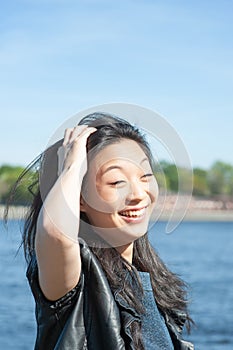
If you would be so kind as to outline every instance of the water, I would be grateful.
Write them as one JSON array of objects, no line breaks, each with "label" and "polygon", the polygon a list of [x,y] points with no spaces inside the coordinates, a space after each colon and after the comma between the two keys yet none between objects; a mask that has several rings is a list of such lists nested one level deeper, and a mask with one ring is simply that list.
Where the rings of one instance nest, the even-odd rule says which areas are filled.
[{"label": "water", "polygon": [[184,222],[179,228],[170,235],[165,235],[164,230],[165,224],[161,223],[153,227],[153,231],[151,235],[151,241],[156,248],[157,246],[160,255],[170,268],[179,274],[190,285],[191,291],[191,315],[197,325],[189,338],[195,345],[195,349],[200,350],[233,350],[233,240],[233,223],[199,222]]},{"label": "water", "polygon": [[22,248],[17,256],[15,256],[20,243],[19,223],[16,221],[11,221],[9,225],[9,232],[6,232],[2,222],[0,222],[0,349],[5,350],[32,350],[36,333],[34,317],[34,302],[25,275],[26,265],[24,261]]},{"label": "water", "polygon": [[[151,242],[156,248],[165,262],[172,270],[180,275],[191,287],[191,314],[196,324],[191,336],[184,336],[194,342],[196,350],[233,350],[233,227],[233,223],[189,222],[184,222],[170,235],[165,234],[165,223],[160,222],[155,224],[150,235]],[[35,338],[36,330],[34,315],[34,302],[25,275],[26,265],[24,261],[22,251],[15,257],[20,240],[19,225],[18,221],[10,221],[8,234],[5,230],[2,223],[0,223],[0,312],[0,349],[9,350],[32,350]]]}]

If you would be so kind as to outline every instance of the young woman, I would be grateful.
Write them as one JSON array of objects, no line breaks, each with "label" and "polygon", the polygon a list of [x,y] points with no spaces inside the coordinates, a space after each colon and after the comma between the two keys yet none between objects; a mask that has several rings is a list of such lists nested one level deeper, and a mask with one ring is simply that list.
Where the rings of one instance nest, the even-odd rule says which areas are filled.
[{"label": "young woman", "polygon": [[156,349],[194,349],[192,344],[181,339],[181,334],[184,324],[189,325],[191,321],[187,309],[185,285],[177,276],[168,270],[148,241],[147,231],[150,217],[158,196],[158,186],[152,170],[152,156],[147,143],[139,131],[125,120],[103,113],[94,113],[83,118],[77,127],[65,131],[64,139],[58,142],[46,150],[39,160],[41,165],[39,190],[35,197],[26,221],[24,233],[24,245],[28,266],[27,275],[36,303],[37,336],[35,350],[76,350],[87,349],[91,350]]}]

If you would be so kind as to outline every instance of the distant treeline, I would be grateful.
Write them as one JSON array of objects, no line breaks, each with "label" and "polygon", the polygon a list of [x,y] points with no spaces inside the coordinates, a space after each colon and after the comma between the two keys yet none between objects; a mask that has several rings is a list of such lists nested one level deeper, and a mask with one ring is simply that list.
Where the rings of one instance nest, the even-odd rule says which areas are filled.
[{"label": "distant treeline", "polygon": [[[233,165],[221,161],[217,161],[207,170],[196,168],[193,169],[193,195],[197,196],[213,198],[214,197],[233,197]],[[0,204],[6,204],[9,199],[12,192],[12,189],[17,180],[24,170],[24,168],[20,166],[2,165],[0,168]],[[36,186],[34,184],[38,177],[38,173],[29,170],[25,175],[20,183],[16,188],[14,195],[14,199],[13,203],[16,205],[26,205],[31,202],[33,194],[36,190]],[[160,170],[154,174],[157,177],[160,187],[166,187],[166,190],[170,192],[177,192],[178,188],[178,174],[176,165],[162,160],[159,164]],[[182,182],[188,181],[190,178],[190,171],[180,168],[179,172],[182,176]]]},{"label": "distant treeline", "polygon": [[[193,195],[197,196],[215,198],[233,197],[233,165],[220,161],[216,161],[209,169],[205,170],[197,167],[193,168]],[[166,189],[172,192],[177,192],[178,188],[178,178],[177,165],[169,163],[165,161],[160,162],[160,166],[165,176],[166,182]],[[188,179],[185,177],[190,177],[190,172],[186,169],[179,168],[179,172],[182,180],[185,183]]]},{"label": "distant treeline", "polygon": [[20,166],[2,165],[0,168],[0,203],[5,204],[11,202],[13,202],[9,204],[20,205],[27,205],[31,202],[32,198],[32,188],[33,184],[38,176],[37,172],[31,171],[26,172],[21,181],[20,180],[16,187],[16,183],[21,175],[24,171],[24,168]]}]

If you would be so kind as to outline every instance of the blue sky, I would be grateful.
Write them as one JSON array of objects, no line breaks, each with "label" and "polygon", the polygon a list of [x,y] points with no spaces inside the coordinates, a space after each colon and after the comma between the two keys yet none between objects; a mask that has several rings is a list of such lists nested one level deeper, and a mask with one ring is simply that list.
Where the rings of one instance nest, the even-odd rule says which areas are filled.
[{"label": "blue sky", "polygon": [[50,137],[60,124],[65,120],[81,110],[96,105],[113,102],[126,102],[140,105],[159,112],[172,124],[183,140],[189,153],[193,166],[208,168],[217,159],[233,164],[233,40],[233,1],[206,1],[118,0],[13,0],[2,2],[0,16],[0,87],[1,141],[0,164],[6,163],[26,165],[44,149]]}]

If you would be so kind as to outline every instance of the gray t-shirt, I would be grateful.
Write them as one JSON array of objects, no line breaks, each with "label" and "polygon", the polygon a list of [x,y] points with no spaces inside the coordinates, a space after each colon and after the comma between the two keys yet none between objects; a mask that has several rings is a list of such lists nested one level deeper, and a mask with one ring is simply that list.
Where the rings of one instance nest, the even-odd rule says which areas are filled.
[{"label": "gray t-shirt", "polygon": [[159,311],[157,305],[155,301],[150,278],[150,274],[146,272],[140,272],[139,270],[139,275],[142,283],[144,294],[143,300],[143,304],[145,309],[145,314],[142,315],[142,336],[144,344],[146,350],[174,350],[174,347],[172,343],[171,338],[166,325],[163,317]]}]

